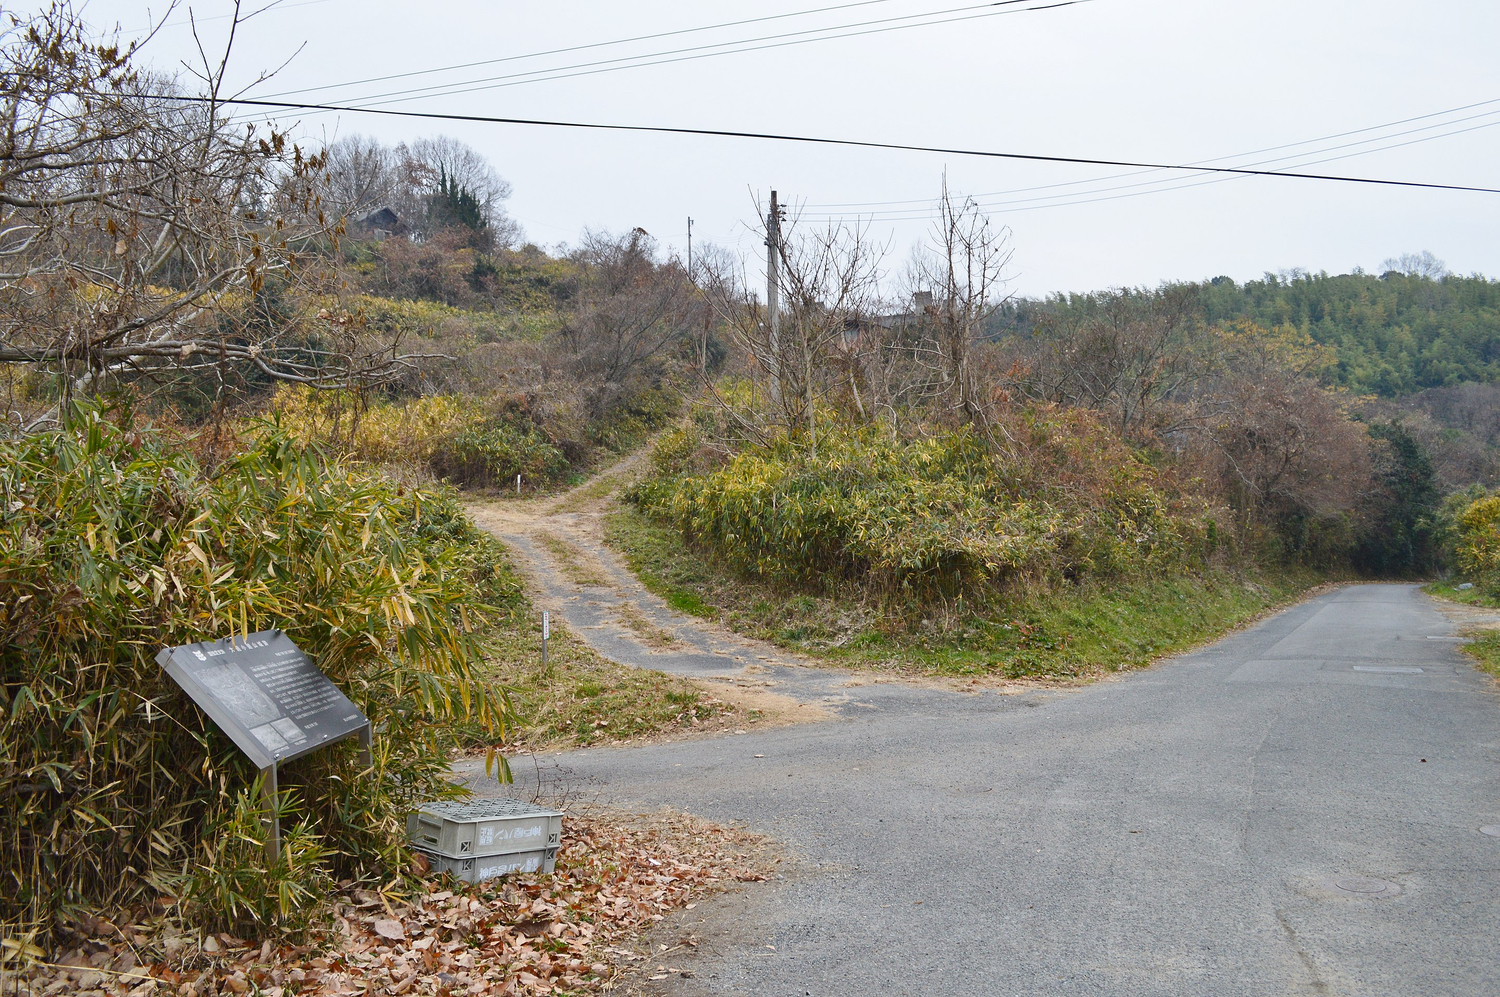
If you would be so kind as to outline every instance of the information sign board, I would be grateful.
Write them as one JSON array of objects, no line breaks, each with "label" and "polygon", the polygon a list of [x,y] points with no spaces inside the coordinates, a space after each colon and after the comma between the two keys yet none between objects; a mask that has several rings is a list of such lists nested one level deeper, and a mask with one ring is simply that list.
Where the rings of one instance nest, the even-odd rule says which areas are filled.
[{"label": "information sign board", "polygon": [[260,769],[269,768],[351,735],[368,731],[368,719],[281,630],[270,631],[166,649],[156,656],[163,668]]}]

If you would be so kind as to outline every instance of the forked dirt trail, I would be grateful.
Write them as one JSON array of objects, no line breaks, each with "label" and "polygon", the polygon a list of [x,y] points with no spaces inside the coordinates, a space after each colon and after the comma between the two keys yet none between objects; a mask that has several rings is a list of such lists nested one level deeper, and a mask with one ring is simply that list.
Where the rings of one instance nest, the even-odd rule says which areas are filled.
[{"label": "forked dirt trail", "polygon": [[846,673],[811,667],[777,647],[730,632],[707,621],[679,613],[647,590],[603,542],[604,518],[621,490],[634,480],[646,458],[640,453],[626,458],[563,495],[529,499],[494,499],[470,502],[467,510],[477,524],[505,542],[515,553],[538,608],[549,610],[602,656],[622,664],[681,675],[706,684],[715,697],[759,711],[769,724],[826,719],[830,707],[850,701],[841,688],[850,678]]}]

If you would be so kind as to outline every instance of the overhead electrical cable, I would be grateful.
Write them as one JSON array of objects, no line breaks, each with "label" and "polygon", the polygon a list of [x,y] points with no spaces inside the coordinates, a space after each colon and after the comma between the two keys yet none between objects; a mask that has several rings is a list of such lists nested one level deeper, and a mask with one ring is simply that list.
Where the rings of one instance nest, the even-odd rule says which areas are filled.
[{"label": "overhead electrical cable", "polygon": [[294,8],[323,4],[331,0],[302,0],[292,3],[284,3],[277,0],[257,10],[246,14],[227,14],[203,16],[195,16],[190,13],[190,17],[172,21],[168,21],[152,26],[127,29],[117,29],[122,34],[135,34],[159,30],[163,28],[184,26],[234,18],[238,17],[240,24],[252,18],[271,11],[281,11]]},{"label": "overhead electrical cable", "polygon": [[[1056,207],[1063,207],[1097,203],[1191,188],[1232,181],[1241,178],[1232,176],[1220,176],[1181,182],[1172,186],[1150,191],[1140,191],[1096,197],[1081,196],[1075,200],[1053,204],[1038,204],[998,210],[996,214],[1020,213]],[[1353,153],[1317,161],[1308,165],[1314,165],[1350,158],[1364,153]],[[1500,122],[1495,122],[1490,124],[1471,127],[1451,134],[1457,134],[1492,126]],[[1431,139],[1419,139],[1387,147],[1396,148]],[[921,220],[930,219],[933,215],[929,214],[918,219],[907,220]]]},{"label": "overhead electrical cable", "polygon": [[[1036,198],[978,204],[981,209],[993,214],[1007,214],[1098,203],[1192,188],[1244,179],[1240,175],[1204,177],[1202,170],[1196,170],[1196,176],[1156,182],[1165,185],[1150,189],[1111,194],[1105,192],[1122,188],[1106,188],[1067,195],[1068,200],[1054,200],[1049,203],[1030,203],[1047,199]],[[810,222],[838,221],[852,216],[866,222],[881,222],[926,221],[938,216],[936,205],[924,211],[914,209],[886,214],[866,213],[816,213],[799,215],[800,219]],[[1449,136],[1439,135],[1396,143],[1386,147],[1324,158],[1301,164],[1305,167],[1346,159],[1390,148],[1398,148]],[[1454,131],[1447,134],[1460,134],[1500,124],[1496,121]],[[1290,173],[1274,173],[1282,176],[1295,175]]]},{"label": "overhead electrical cable", "polygon": [[817,8],[653,33],[625,38],[585,44],[413,71],[366,78],[358,80],[279,92],[265,96],[269,98],[292,96],[421,76],[588,50],[708,31],[889,3],[894,0],[860,0],[855,2]]},{"label": "overhead electrical cable", "polygon": [[[1388,142],[1392,139],[1434,129],[1445,128],[1482,118],[1493,118],[1500,114],[1497,110],[1351,143],[1346,143],[1287,156],[1239,164],[1243,167],[1257,167],[1284,161],[1289,169],[1304,169],[1308,167],[1453,136],[1500,125],[1500,119],[1403,142]],[[1008,192],[972,196],[975,203],[985,210],[1008,208],[1015,205],[1032,204],[1036,207],[1049,207],[1118,199],[1114,197],[1097,197],[1093,195],[1142,187],[1157,187],[1153,190],[1137,190],[1136,194],[1148,194],[1202,185],[1179,176],[1072,192],[998,201],[986,200]],[[935,209],[930,198],[920,202],[899,202],[905,204],[920,203],[929,207],[909,207],[887,210],[844,212],[825,210],[804,213],[801,217],[812,219],[840,217],[850,214],[863,218],[893,221],[910,220],[932,217]],[[1390,143],[1338,156],[1323,156],[1328,152],[1371,143]],[[1159,168],[1074,183],[1095,183],[1117,178],[1163,172]],[[1195,163],[1184,166],[1186,170],[1201,171],[1207,168]],[[1203,183],[1234,179],[1222,177]],[[1013,192],[1024,192],[1025,188]]]},{"label": "overhead electrical cable", "polygon": [[[417,100],[477,93],[503,88],[697,60],[926,27],[950,24],[1005,15],[1040,11],[1088,3],[1098,0],[1055,0],[1049,4],[1031,0],[999,0],[986,3],[881,19],[786,32],[758,37],[699,45],[477,79],[345,98],[344,102],[360,108],[377,107]],[[948,14],[962,14],[955,17],[943,17]]]},{"label": "overhead electrical cable", "polygon": [[[1500,104],[1500,97],[1379,124],[1304,140],[1196,161],[1186,165],[1196,167],[1232,160],[1240,160],[1244,157],[1320,143],[1359,134],[1396,127],[1414,122],[1458,113],[1476,108]],[[1156,170],[1147,170],[1113,174],[1101,177],[993,191],[972,195],[976,200],[1004,195],[1079,186],[1142,175]],[[929,197],[874,201],[850,202],[808,202],[803,208],[842,208],[883,207],[897,205],[929,205],[933,200]]]},{"label": "overhead electrical cable", "polygon": [[568,129],[742,139],[816,145],[924,153],[994,159],[1144,169],[1174,170],[1189,173],[1214,173],[1312,180],[1369,185],[1500,194],[1500,189],[1468,185],[1229,167],[1195,166],[1112,159],[998,151],[763,132],[653,125],[637,125],[570,121],[347,106],[242,98],[221,98],[151,95],[157,100],[273,109],[351,113],[418,119]]}]

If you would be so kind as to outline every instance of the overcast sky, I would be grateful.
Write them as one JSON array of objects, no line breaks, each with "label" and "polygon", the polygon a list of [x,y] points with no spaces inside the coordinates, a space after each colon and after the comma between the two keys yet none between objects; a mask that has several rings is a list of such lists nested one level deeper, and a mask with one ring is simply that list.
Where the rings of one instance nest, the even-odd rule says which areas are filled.
[{"label": "overcast sky", "polygon": [[[1490,0],[1096,0],[1029,12],[1025,3],[977,8],[974,0],[720,0],[492,2],[361,0],[290,0],[241,26],[233,60],[237,80],[292,61],[254,94],[268,95],[489,60],[491,65],[302,93],[298,99],[344,103],[372,95],[691,49],[655,66],[628,68],[630,61],[566,70],[581,75],[401,101],[385,107],[452,113],[755,131],[1117,160],[1238,165],[1304,152],[1264,168],[1288,169],[1331,156],[1360,155],[1304,167],[1308,171],[1500,188],[1500,4]],[[955,190],[979,195],[1013,231],[1015,291],[1032,294],[1230,275],[1240,281],[1290,267],[1345,272],[1405,252],[1431,250],[1457,272],[1500,275],[1500,195],[1247,177],[1206,184],[1182,174],[1131,174],[1121,169],[751,141],[304,113],[292,117],[303,135],[372,134],[388,142],[447,133],[485,152],[516,190],[507,207],[540,245],[574,241],[585,227],[645,230],[681,252],[689,214],[695,237],[757,255],[754,199],[774,188],[810,223],[832,213],[862,219],[890,248],[895,269],[930,223],[923,218],[946,170]],[[966,20],[701,58],[702,47],[836,27],[958,9],[934,18]],[[146,50],[147,60],[165,69],[193,56],[192,38],[181,7]],[[137,32],[164,6],[95,0],[84,9],[91,23]],[[839,5],[843,9],[524,59],[515,56]],[[222,45],[230,3],[193,3],[205,41]],[[1414,121],[1258,155],[1261,150],[1434,114]]]}]

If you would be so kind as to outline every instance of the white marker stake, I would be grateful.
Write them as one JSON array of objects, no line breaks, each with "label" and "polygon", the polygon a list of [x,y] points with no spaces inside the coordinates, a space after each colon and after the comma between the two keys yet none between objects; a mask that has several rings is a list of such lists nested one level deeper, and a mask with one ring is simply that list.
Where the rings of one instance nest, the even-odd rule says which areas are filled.
[{"label": "white marker stake", "polygon": [[542,614],[542,664],[544,671],[548,666],[548,642],[550,635],[550,612],[544,610]]},{"label": "white marker stake", "polygon": [[516,477],[516,492],[519,496],[521,489],[521,475],[519,472]]}]

